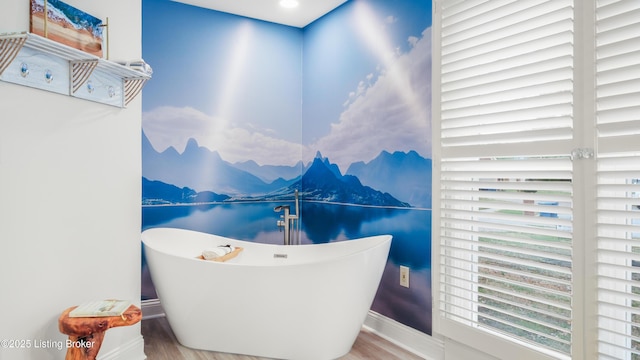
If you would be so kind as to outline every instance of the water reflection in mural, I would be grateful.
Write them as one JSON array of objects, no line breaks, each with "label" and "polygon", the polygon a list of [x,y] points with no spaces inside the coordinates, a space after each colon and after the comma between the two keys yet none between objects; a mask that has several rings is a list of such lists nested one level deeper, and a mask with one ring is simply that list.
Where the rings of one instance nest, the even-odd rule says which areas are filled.
[{"label": "water reflection in mural", "polygon": [[[301,225],[301,239],[303,244],[343,241],[351,238],[378,235],[385,232],[394,236],[388,262],[379,291],[373,306],[373,310],[395,319],[399,316],[412,322],[408,325],[427,333],[431,333],[430,306],[423,300],[431,298],[431,253],[431,211],[426,210],[382,208],[340,205],[312,202],[302,202],[301,207],[302,220]],[[283,244],[283,235],[275,225],[279,214],[273,211],[273,207],[283,202],[263,202],[182,206],[151,206],[143,208],[143,229],[155,227],[173,227],[195,230],[243,240],[275,244]],[[411,288],[401,288],[398,283],[400,265],[409,266],[411,270]],[[155,292],[148,278],[148,270],[143,262],[143,298],[155,298]]]}]

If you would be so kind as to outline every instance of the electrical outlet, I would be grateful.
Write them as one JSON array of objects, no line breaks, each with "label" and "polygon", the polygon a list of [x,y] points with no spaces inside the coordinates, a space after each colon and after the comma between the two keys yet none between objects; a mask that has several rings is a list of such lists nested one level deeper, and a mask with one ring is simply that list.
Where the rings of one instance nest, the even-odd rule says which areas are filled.
[{"label": "electrical outlet", "polygon": [[409,267],[404,266],[400,266],[400,285],[404,287],[409,288],[409,276],[410,270],[409,272]]}]

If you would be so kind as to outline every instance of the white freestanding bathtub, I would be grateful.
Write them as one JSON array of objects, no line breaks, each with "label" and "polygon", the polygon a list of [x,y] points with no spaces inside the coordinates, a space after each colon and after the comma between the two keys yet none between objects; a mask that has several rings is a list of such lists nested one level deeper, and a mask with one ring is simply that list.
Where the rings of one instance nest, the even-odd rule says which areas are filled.
[{"label": "white freestanding bathtub", "polygon": [[[326,244],[284,246],[247,242],[199,232],[169,228],[154,228],[142,232],[142,239],[151,276],[168,321],[181,345],[197,349],[283,359],[335,359],[348,353],[358,335],[376,293],[388,255],[392,237],[384,235]],[[245,248],[238,256],[226,262],[217,262],[195,259],[204,249],[226,244]]]}]

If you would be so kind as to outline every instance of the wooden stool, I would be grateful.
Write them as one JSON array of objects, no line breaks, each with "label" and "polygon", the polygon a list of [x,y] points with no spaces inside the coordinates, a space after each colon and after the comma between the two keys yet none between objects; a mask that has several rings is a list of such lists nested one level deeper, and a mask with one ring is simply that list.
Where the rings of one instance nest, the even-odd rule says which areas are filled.
[{"label": "wooden stool", "polygon": [[121,316],[99,317],[69,317],[69,313],[78,306],[71,307],[64,311],[59,318],[59,328],[60,332],[69,336],[67,343],[67,352],[65,360],[95,360],[103,341],[106,330],[113,327],[126,326],[132,325],[140,321],[142,317],[142,310],[132,304]]}]

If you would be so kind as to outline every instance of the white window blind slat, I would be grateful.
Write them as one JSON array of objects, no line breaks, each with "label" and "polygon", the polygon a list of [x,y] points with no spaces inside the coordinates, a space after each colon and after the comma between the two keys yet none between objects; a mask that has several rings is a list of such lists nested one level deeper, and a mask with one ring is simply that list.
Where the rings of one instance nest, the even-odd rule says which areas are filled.
[{"label": "white window blind slat", "polygon": [[[621,153],[621,154],[630,150],[636,152],[636,153],[640,152],[640,135],[631,134],[629,135],[619,135],[615,137],[604,137],[604,136],[599,139],[599,149],[603,152],[605,151],[609,153]],[[636,170],[634,178],[639,178]]]},{"label": "white window blind slat", "polygon": [[[523,174],[519,176],[527,176],[532,173],[540,175],[536,171],[544,170],[550,173],[556,172],[565,176],[571,176],[564,171],[571,168],[571,162],[566,158],[548,158],[540,157],[520,158],[507,155],[493,161],[478,161],[472,158],[468,159],[457,159],[443,163],[442,168],[445,171],[462,171],[466,174],[475,175],[468,172],[479,170],[486,172],[493,171],[495,176],[507,171],[513,171],[514,175]],[[535,178],[538,176],[531,176]]]},{"label": "white window blind slat", "polygon": [[[535,29],[541,29],[547,25],[570,17],[566,11],[571,9],[570,1],[564,0],[553,1],[541,0],[518,1],[510,0],[493,0],[495,1],[470,2],[457,8],[443,7],[443,28],[442,35],[443,43],[449,51],[459,49],[453,44],[473,38],[473,45],[463,47],[468,48],[478,44],[490,42],[497,37],[503,37],[518,33],[523,33]],[[485,17],[490,17],[496,21],[487,22]],[[566,12],[558,14],[562,9]]]},{"label": "white window blind slat", "polygon": [[[572,88],[572,83],[567,80],[558,80],[558,72],[562,73],[571,72],[570,67],[557,70],[553,69],[549,71],[545,70],[542,74],[532,74],[526,77],[512,77],[501,82],[493,82],[494,87],[486,83],[479,87],[465,86],[456,92],[448,92],[449,99],[442,99],[442,109],[447,110],[463,107],[476,106],[487,103],[501,103],[536,96],[540,94],[549,93],[555,94],[565,92]],[[523,83],[529,84],[528,88],[522,88]]]},{"label": "white window blind slat", "polygon": [[[520,190],[526,192],[531,196],[542,196],[537,194],[533,190],[549,190],[560,191],[563,193],[570,193],[572,187],[570,183],[551,183],[544,181],[509,182],[505,181],[497,181],[493,182],[488,180],[472,181],[468,181],[460,180],[452,182],[446,180],[442,181],[443,189],[463,189],[478,190],[482,189],[503,190]],[[543,195],[549,197],[557,196],[560,194]]]},{"label": "white window blind slat", "polygon": [[[617,10],[615,11],[606,11],[602,5],[599,10],[598,31],[601,35],[607,33],[608,31],[618,29],[622,27],[637,25],[637,21],[640,16],[640,10],[633,8],[633,5],[627,6],[628,4],[621,2],[614,3],[616,6],[611,6],[609,10]],[[614,9],[617,5],[618,9]]]},{"label": "white window blind slat", "polygon": [[[628,179],[636,179],[640,178],[640,170],[628,169],[624,171],[615,171],[603,169],[599,170],[600,180],[600,184],[616,184],[611,180],[613,176],[616,176]],[[635,185],[633,180],[629,182],[629,185]],[[616,151],[612,153],[624,154],[623,153]],[[625,189],[627,184],[622,184]],[[621,185],[620,183],[615,185]]]},{"label": "white window blind slat", "polygon": [[[503,223],[494,223],[490,228],[503,232],[510,232],[511,235],[518,234],[532,243],[536,243],[536,239],[551,239],[559,244],[563,244],[567,237],[564,229],[560,228],[550,228],[536,227],[524,228],[518,225]],[[455,221],[456,225],[478,226],[478,223],[463,217],[459,214],[464,214],[464,211],[458,210],[456,211],[446,212],[442,214],[456,220]],[[443,225],[443,230],[456,229],[458,228],[445,225]],[[452,234],[456,230],[451,230]]]},{"label": "white window blind slat", "polygon": [[[598,93],[599,99],[598,103],[599,107],[599,110],[606,110],[628,106],[632,106],[633,105],[638,93],[640,93],[640,89],[637,85],[637,80],[636,80],[634,85],[636,85],[635,87],[630,87],[632,86],[625,87],[626,84],[621,82],[617,83],[619,90],[625,92],[615,95],[608,96],[607,87],[608,86],[604,86]],[[628,83],[632,83],[629,80]]]},{"label": "white window blind slat", "polygon": [[596,15],[599,21],[609,18],[614,20],[624,16],[625,14],[638,9],[637,3],[633,0],[599,0],[596,2],[597,6],[597,11],[598,11]]},{"label": "white window blind slat", "polygon": [[[614,249],[623,249],[627,246],[633,246],[638,243],[636,239],[625,239],[602,236],[599,239],[603,240],[601,249],[611,250]],[[610,267],[617,267],[617,264],[600,264],[603,268]]]},{"label": "white window blind slat", "polygon": [[[489,158],[501,156],[508,150],[517,156],[525,157],[530,156],[538,156],[542,155],[551,157],[560,154],[567,154],[571,152],[571,146],[565,138],[561,138],[536,142],[533,148],[529,142],[504,143],[498,144],[472,144],[464,146],[449,146],[441,148],[442,158],[454,159],[472,156],[476,156],[479,158]],[[446,143],[446,139],[441,139],[441,143]]]},{"label": "white window blind slat", "polygon": [[[571,114],[571,107],[565,103],[563,104],[541,104],[536,107],[535,115],[524,109],[520,109],[508,112],[492,113],[486,114],[472,113],[467,110],[462,115],[454,113],[448,114],[449,118],[443,120],[442,128],[444,130],[468,127],[485,127],[492,124],[499,124],[502,126],[509,126],[510,123],[519,123],[526,122],[523,127],[519,127],[521,131],[533,130],[537,128],[544,128],[548,126],[549,119],[556,119],[557,122],[554,128],[562,128],[571,129],[571,123],[567,121]],[[447,139],[454,138],[456,134],[444,134]],[[511,132],[515,133],[517,128],[513,127]]]},{"label": "white window blind slat", "polygon": [[[454,213],[461,215],[467,214],[469,216],[474,213],[479,221],[485,223],[504,223],[513,226],[520,226],[522,231],[527,231],[525,227],[544,226],[551,227],[553,226],[570,228],[572,222],[567,219],[557,218],[559,215],[564,215],[556,209],[550,209],[548,210],[544,207],[535,206],[521,207],[505,205],[501,207],[485,208],[480,207],[472,208],[467,208],[463,207],[464,203],[459,200],[449,200],[452,209],[444,212],[445,214]],[[523,215],[531,215],[526,218],[523,219]],[[484,216],[478,215],[478,212],[485,214]],[[486,228],[493,228],[488,226]]]},{"label": "white window blind slat", "polygon": [[599,73],[599,81],[604,81],[604,83],[608,83],[606,76],[611,77],[610,72],[616,74],[622,73],[622,79],[628,79],[624,75],[625,71],[636,71],[637,67],[637,59],[640,53],[637,46],[635,46],[636,50],[628,49],[623,49],[626,51],[622,54],[617,54],[612,57],[605,57],[602,51],[599,54],[599,60],[598,69]]},{"label": "white window blind slat", "polygon": [[[570,317],[571,311],[569,299],[552,291],[535,291],[531,288],[525,293],[532,293],[536,296],[514,296],[504,289],[508,282],[485,282],[481,293],[468,290],[473,287],[473,284],[461,278],[456,278],[455,275],[447,275],[446,280],[454,285],[451,287],[457,289],[456,293],[451,296],[455,304],[449,308],[448,313],[453,314],[462,321],[461,313],[466,315],[477,314],[477,311],[468,309],[475,309],[473,302],[468,300],[471,293],[475,297],[484,295],[492,299],[499,299],[510,305],[516,305],[539,314],[543,313],[549,316],[556,316],[559,321],[565,322],[570,321]],[[475,320],[470,320],[466,319],[464,321],[475,322]]]},{"label": "white window blind slat", "polygon": [[[608,119],[604,119],[602,124],[598,125],[598,130],[600,137],[619,136],[625,136],[636,135],[635,133],[639,131],[637,128],[637,124],[636,120],[630,119],[628,121],[624,121],[627,119],[620,119],[620,114],[616,114],[615,117],[618,120],[614,122]],[[640,106],[634,108],[636,117],[640,117]],[[599,113],[603,116],[603,111]],[[605,116],[608,114],[604,114]]]},{"label": "white window blind slat", "polygon": [[[472,230],[450,227],[446,229],[450,236],[443,237],[446,241],[445,246],[450,247],[456,245],[463,246],[466,252],[469,246],[474,245],[481,246],[485,249],[490,249],[503,252],[497,255],[499,256],[509,251],[512,253],[512,258],[523,254],[522,258],[527,258],[531,256],[542,257],[549,259],[551,261],[541,262],[537,266],[550,269],[553,267],[558,271],[562,272],[570,268],[571,260],[571,247],[567,243],[547,241],[541,236],[531,238],[527,238],[516,233],[511,233],[495,229],[491,236],[492,241],[474,242]],[[467,225],[471,224],[478,225],[470,222],[466,222]]]},{"label": "white window blind slat", "polygon": [[[605,247],[600,249],[599,255],[599,259],[602,259],[601,263],[604,269],[608,268],[605,266],[611,263],[609,263],[604,260],[613,260],[623,257],[631,262],[635,262],[640,261],[640,254],[628,253],[630,252],[615,250],[610,250]],[[620,283],[624,283],[633,284],[626,279],[618,279]],[[630,298],[636,296],[635,294],[629,294]],[[640,269],[638,269],[634,272],[640,273]],[[633,283],[636,285],[638,283]]]},{"label": "white window blind slat", "polygon": [[[539,108],[544,109],[545,107],[570,103],[572,101],[571,90],[562,91],[558,92],[554,90],[553,86],[551,86],[542,92],[536,91],[525,97],[515,99],[496,102],[489,102],[481,103],[477,105],[469,104],[469,106],[447,109],[443,109],[443,123],[450,119],[465,117],[475,117],[479,115],[503,113],[525,109],[535,109]],[[563,113],[561,114],[556,114],[556,116],[566,116],[567,114]],[[521,90],[529,92],[530,88]]]},{"label": "white window blind slat", "polygon": [[[443,14],[442,21],[443,27],[442,34],[445,36],[455,31],[465,30],[477,28],[483,26],[484,21],[481,18],[487,14],[492,14],[492,16],[498,18],[506,15],[504,10],[513,6],[518,6],[517,2],[513,0],[502,0],[488,1],[480,0],[454,1],[442,2],[441,10]],[[528,2],[530,7],[541,2],[540,0]],[[511,10],[511,14],[517,12],[517,10]]]},{"label": "white window blind slat", "polygon": [[[495,231],[492,235],[493,238],[504,243],[507,242],[512,246],[522,247],[527,253],[527,249],[543,248],[546,252],[546,256],[555,258],[562,261],[571,261],[571,248],[569,238],[564,241],[549,241],[545,240],[545,236],[551,237],[564,235],[560,232],[548,233],[538,233],[539,237],[526,237],[516,231],[520,229],[509,227],[511,228],[495,228],[502,231]],[[449,240],[448,244],[456,239],[462,242],[471,240],[461,240],[464,239],[470,239],[477,235],[474,231],[460,228],[455,228],[447,227],[446,231],[456,237],[442,237]],[[471,221],[461,221],[461,224],[474,226],[478,224]]]},{"label": "white window blind slat", "polygon": [[[443,55],[442,72],[443,79],[449,81],[453,81],[480,75],[484,73],[493,73],[499,76],[502,70],[510,69],[517,66],[523,67],[529,65],[533,68],[536,68],[536,63],[532,62],[536,57],[542,59],[543,54],[549,56],[547,59],[558,57],[558,52],[554,57],[552,49],[566,48],[571,46],[573,37],[571,32],[566,31],[560,33],[551,35],[514,46],[508,47],[504,47],[505,44],[499,42],[490,48],[479,46],[473,49],[469,49],[463,52],[457,52]],[[532,56],[529,60],[523,59],[528,56]]]},{"label": "white window blind slat", "polygon": [[[630,126],[623,123],[625,122],[629,122],[633,123],[637,119],[640,112],[640,106],[629,106],[625,108],[609,109],[611,110],[601,109],[598,113],[599,121],[598,128],[603,130],[602,136],[606,136],[608,131],[607,130],[607,126],[615,126],[615,124],[623,124],[620,126]],[[639,55],[640,58],[640,52]]]},{"label": "white window blind slat", "polygon": [[[499,191],[494,187],[467,189],[462,188],[464,187],[456,187],[456,183],[447,182],[448,185],[445,191],[443,188],[443,196],[451,199],[460,198],[465,199],[477,194],[478,191],[488,191],[491,193],[486,193],[486,199],[494,201],[500,201],[504,202],[508,201],[519,202],[522,198],[521,192],[505,191],[501,186]],[[542,203],[552,201],[557,203],[561,201],[568,203],[571,201],[571,197],[567,195],[534,193],[533,192],[526,195],[527,199],[539,202],[536,206],[541,206],[541,209],[546,208],[550,211],[546,212],[564,213],[569,214],[571,210],[563,207],[559,207],[555,204],[549,204],[549,205]],[[495,185],[496,184],[485,183],[489,186]]]},{"label": "white window blind slat", "polygon": [[[627,315],[629,310],[624,306],[606,302],[604,301],[599,301],[598,306],[599,312],[601,317],[609,322],[616,324],[619,329],[628,328],[634,324]],[[612,331],[612,330],[602,328],[598,330],[602,333],[608,334],[609,338],[601,340],[605,343],[612,344],[616,344],[615,338],[619,337],[629,342],[632,340],[632,335],[627,332]],[[619,294],[605,291],[601,292],[603,298],[614,298],[619,297]],[[626,356],[621,356],[617,358],[628,358],[630,353],[626,352]],[[627,351],[634,350],[632,349],[626,348]],[[617,346],[621,346],[618,343]]]},{"label": "white window blind slat", "polygon": [[[446,110],[460,106],[468,106],[486,102],[496,102],[528,97],[546,92],[557,93],[571,88],[571,83],[566,80],[557,80],[561,73],[571,72],[571,68],[566,63],[567,59],[561,58],[547,61],[537,64],[539,72],[524,76],[518,75],[521,69],[500,70],[500,74],[489,74],[486,69],[478,76],[450,82],[447,91],[447,96],[442,98],[441,107]],[[530,90],[526,91],[522,87],[523,83],[529,84]],[[508,76],[512,70],[515,75]],[[503,82],[498,79],[504,77]]]},{"label": "white window blind slat", "polygon": [[[443,139],[443,144],[447,146],[458,146],[481,145],[489,143],[501,143],[505,144],[542,141],[553,140],[559,140],[571,138],[572,132],[567,129],[561,129],[557,130],[551,129],[546,129],[542,130],[529,130],[525,133],[521,132],[513,132],[481,134],[466,136],[460,136],[453,138]],[[504,127],[503,131],[507,131],[508,127]]]},{"label": "white window blind slat", "polygon": [[[630,23],[629,25],[617,27],[617,28],[606,31],[600,31],[598,34],[598,50],[597,55],[599,59],[603,59],[630,53],[637,51],[639,43],[636,37],[637,31],[640,26],[636,23]],[[620,25],[620,19],[615,19],[617,25]],[[623,23],[627,21],[622,18]]]}]

